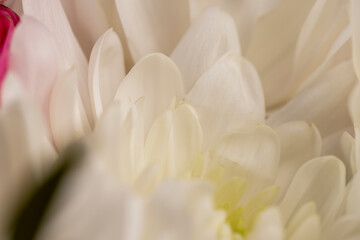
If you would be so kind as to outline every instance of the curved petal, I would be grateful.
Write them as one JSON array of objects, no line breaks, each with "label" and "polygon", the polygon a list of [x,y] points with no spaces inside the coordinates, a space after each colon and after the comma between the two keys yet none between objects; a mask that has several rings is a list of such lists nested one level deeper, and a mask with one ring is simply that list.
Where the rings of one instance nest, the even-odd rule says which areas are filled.
[{"label": "curved petal", "polygon": [[279,169],[276,175],[275,185],[280,186],[280,191],[278,195],[278,199],[282,199],[294,175],[299,168],[307,161],[313,158],[320,156],[322,146],[321,141],[321,137],[315,125],[302,122],[289,122],[275,129],[279,136],[281,149],[280,158]]},{"label": "curved petal", "polygon": [[102,35],[96,43],[91,54],[89,66],[89,74],[88,76],[90,95],[94,117],[94,119],[98,119],[102,113],[112,102],[120,83],[125,75],[125,70],[123,52],[120,40],[116,34],[111,28],[107,32]]},{"label": "curved petal", "polygon": [[172,177],[182,175],[193,159],[195,159],[196,155],[201,149],[203,139],[201,127],[195,111],[190,105],[183,104],[176,108],[166,112],[155,121],[150,130],[145,143],[145,156],[147,164],[152,164],[159,165],[165,177]]},{"label": "curved petal", "polygon": [[23,195],[25,189],[31,188],[34,181],[38,181],[44,177],[55,158],[56,154],[49,140],[47,132],[40,116],[34,107],[30,104],[28,99],[23,97],[18,98],[8,104],[3,106],[0,112],[0,202],[2,206],[0,210],[0,219],[1,225],[0,230],[7,223],[2,222],[3,218],[9,214],[13,214],[8,210],[12,210],[14,206]]},{"label": "curved petal", "polygon": [[[278,137],[272,129],[264,125],[259,125],[247,128],[236,132],[225,137],[216,144],[211,151],[212,156],[217,163],[223,160],[229,160],[235,163],[245,172],[250,172],[258,176],[272,179],[275,177],[278,167],[280,151],[280,145]],[[246,176],[244,176],[245,180]]]},{"label": "curved petal", "polygon": [[265,239],[270,240],[283,240],[285,236],[284,237],[284,232],[283,225],[280,212],[278,209],[273,207],[266,210],[262,213],[261,213],[256,222],[254,228],[247,239],[252,240],[261,240]]},{"label": "curved petal", "polygon": [[265,106],[261,83],[255,70],[251,63],[246,60],[236,53],[232,53],[226,55],[220,59],[208,70],[201,76],[187,95],[185,99],[197,109],[204,131],[207,143],[211,142],[217,138],[238,128],[263,122],[265,119]]},{"label": "curved petal", "polygon": [[277,0],[241,0],[237,1],[229,0],[190,0],[191,6],[192,18],[194,18],[205,9],[210,6],[217,6],[231,14],[235,21],[243,52],[246,52],[248,46],[251,38],[253,29],[258,18],[269,11],[277,5],[281,1]]},{"label": "curved petal", "polygon": [[148,54],[155,52],[160,52],[169,55],[172,51],[190,24],[189,8],[188,1],[174,1],[160,0],[156,1],[150,0],[134,0],[130,1],[126,0],[116,0],[116,4],[117,8],[125,34],[131,54],[135,62]]},{"label": "curved petal", "polygon": [[90,131],[90,127],[80,96],[77,85],[78,78],[77,77],[77,70],[74,68],[61,75],[55,84],[51,97],[50,104],[50,120],[53,137],[56,146],[58,150],[63,149],[67,144],[80,137],[86,132]]},{"label": "curved petal", "polygon": [[104,161],[109,168],[109,171],[113,172],[123,183],[132,184],[144,166],[144,125],[143,108],[144,100],[141,99],[133,105],[128,113],[123,113],[119,102],[114,102],[99,120],[95,128],[94,135],[92,139],[94,146],[93,148],[99,157],[99,160]]},{"label": "curved petal", "polygon": [[185,91],[189,91],[201,75],[216,62],[218,58],[229,52],[240,52],[240,47],[235,24],[233,19],[226,13],[215,7],[203,11],[195,20],[180,41],[170,56],[178,66],[183,76],[184,81]]},{"label": "curved petal", "polygon": [[358,79],[360,79],[360,27],[359,29],[360,21],[360,16],[357,11],[358,10],[360,6],[360,2],[356,0],[350,0],[350,4],[349,11],[350,19],[352,30],[352,50],[353,62],[356,74],[357,74]]},{"label": "curved petal", "polygon": [[137,63],[128,74],[118,88],[115,99],[121,101],[125,112],[127,112],[131,105],[131,102],[134,102],[140,98],[144,97],[145,132],[147,132],[154,120],[169,107],[174,97],[178,97],[180,98],[184,95],[182,82],[180,73],[176,66],[169,58],[162,54],[158,53],[148,55]]},{"label": "curved petal", "polygon": [[360,216],[358,215],[352,215],[350,216],[346,216],[339,219],[325,231],[324,238],[322,239],[333,240],[355,240],[360,238]]},{"label": "curved petal", "polygon": [[360,200],[360,173],[359,173],[355,175],[351,181],[349,189],[347,194],[346,201],[345,212],[350,215],[353,214],[360,214],[360,208],[359,204]]},{"label": "curved petal", "polygon": [[355,80],[355,75],[353,71],[352,62],[348,61],[340,64],[329,71],[321,75],[320,79],[301,91],[289,102],[277,112],[272,115],[269,119],[268,122],[270,126],[276,126],[289,121],[302,120],[315,123],[323,137],[325,137],[333,133],[350,125],[350,119],[347,104],[349,93],[354,86]]},{"label": "curved petal", "polygon": [[101,2],[96,0],[61,0],[64,10],[70,23],[74,33],[80,44],[86,56],[89,58],[92,48],[100,36],[110,27],[107,20],[104,12],[101,6]]},{"label": "curved petal", "polygon": [[345,187],[345,168],[342,162],[338,159],[332,156],[327,156],[325,157],[317,158],[307,162],[299,169],[295,175],[283,200],[280,205],[282,210],[285,222],[287,222],[297,209],[304,204],[313,201],[318,209],[318,213],[321,218],[322,225],[326,225],[330,223],[336,215],[343,198]]},{"label": "curved petal", "polygon": [[91,107],[88,88],[87,80],[88,62],[75,36],[74,35],[63,8],[60,0],[42,1],[22,0],[24,12],[25,15],[31,16],[38,20],[48,28],[54,35],[61,54],[61,71],[66,71],[75,65],[78,68],[79,88],[80,95],[84,105],[84,108],[91,124],[92,125]]},{"label": "curved petal", "polygon": [[50,94],[59,70],[59,61],[58,63],[59,50],[56,44],[56,40],[52,35],[43,25],[33,18],[25,16],[15,30],[12,41],[10,52],[11,55],[9,67],[9,71],[13,72],[17,76],[30,98],[34,100],[38,106],[43,112],[46,119],[48,120],[49,114],[49,102]]},{"label": "curved petal", "polygon": [[263,84],[267,107],[278,105],[284,101],[284,95],[288,94],[287,88],[290,82],[294,54],[297,40],[302,26],[311,8],[316,0],[306,0],[302,1],[292,0],[283,0],[270,12],[257,21],[246,56],[254,65],[258,71]]}]

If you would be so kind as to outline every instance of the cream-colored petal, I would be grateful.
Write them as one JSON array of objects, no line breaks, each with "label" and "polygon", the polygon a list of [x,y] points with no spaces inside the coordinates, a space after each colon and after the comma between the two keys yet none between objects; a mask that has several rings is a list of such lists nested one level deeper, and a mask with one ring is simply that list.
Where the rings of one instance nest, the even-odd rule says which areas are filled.
[{"label": "cream-colored petal", "polygon": [[278,195],[278,199],[282,199],[294,175],[299,168],[303,164],[307,161],[313,158],[320,156],[322,144],[321,143],[321,137],[319,132],[314,124],[310,124],[303,122],[290,122],[286,123],[275,129],[279,136],[281,149],[280,158],[279,169],[276,175],[275,185],[280,186],[280,191]]},{"label": "cream-colored petal", "polygon": [[246,51],[251,39],[253,29],[258,18],[276,6],[279,2],[279,0],[240,0],[236,1],[230,0],[190,0],[191,6],[192,18],[195,18],[199,14],[205,9],[210,6],[217,6],[231,14],[235,21],[237,28],[242,50],[246,53]]},{"label": "cream-colored petal", "polygon": [[284,232],[283,225],[280,212],[278,209],[273,207],[266,210],[262,213],[260,215],[255,224],[254,228],[250,234],[246,239],[251,240],[261,240],[265,239],[270,240],[280,240],[284,239]]},{"label": "cream-colored petal", "polygon": [[187,29],[190,24],[190,18],[188,1],[174,1],[160,0],[156,1],[150,0],[134,0],[130,1],[126,0],[116,0],[116,4],[117,8],[128,44],[130,52],[135,62],[136,62],[148,54],[155,52],[160,52],[169,55]]},{"label": "cream-colored petal", "polygon": [[186,100],[194,106],[198,112],[205,134],[206,142],[210,143],[225,134],[239,128],[263,122],[265,119],[265,106],[261,83],[255,70],[251,63],[244,59],[237,53],[231,53],[224,56],[220,59],[208,70],[201,76],[187,95]]},{"label": "cream-colored petal", "polygon": [[286,231],[288,236],[293,234],[302,223],[306,221],[309,217],[316,215],[316,206],[314,202],[308,202],[299,208],[299,209],[290,220],[286,227]]},{"label": "cream-colored petal", "polygon": [[354,157],[351,162],[355,173],[359,172],[360,166],[360,109],[358,106],[358,104],[360,100],[360,85],[356,83],[356,86],[352,93],[349,103],[349,110],[351,114],[352,121],[354,126],[355,136],[354,153]]},{"label": "cream-colored petal", "polygon": [[147,132],[154,120],[169,107],[174,97],[178,97],[181,98],[184,94],[181,75],[175,64],[170,59],[164,55],[159,53],[148,55],[137,63],[128,74],[118,88],[115,99],[120,101],[124,108],[124,112],[128,111],[133,103],[140,98],[144,97],[145,132]]},{"label": "cream-colored petal", "polygon": [[356,74],[357,74],[358,79],[360,79],[360,30],[359,26],[360,22],[360,16],[358,13],[357,9],[359,9],[360,7],[360,2],[356,0],[350,0],[350,4],[349,11],[350,19],[352,30],[352,48],[353,62]]},{"label": "cream-colored petal", "polygon": [[125,75],[124,57],[121,43],[115,32],[111,29],[110,29],[102,35],[96,43],[92,51],[90,59],[88,81],[90,95],[94,117],[94,119],[98,119],[101,115],[103,111],[107,109],[115,97],[116,91]]},{"label": "cream-colored petal", "polygon": [[147,164],[159,165],[165,177],[173,177],[181,175],[188,168],[190,163],[201,149],[203,139],[201,127],[195,110],[189,105],[183,104],[176,108],[167,111],[156,120],[152,126],[147,137],[145,145],[145,156]]},{"label": "cream-colored petal", "polygon": [[24,196],[24,192],[33,186],[34,181],[40,181],[48,172],[49,167],[53,164],[56,154],[49,140],[47,132],[42,120],[41,116],[31,104],[30,100],[22,96],[22,98],[18,98],[6,105],[3,105],[0,111],[0,203],[2,207],[0,209],[0,233],[4,225],[8,225],[7,218],[18,202]]},{"label": "cream-colored petal", "polygon": [[90,131],[90,126],[79,94],[77,82],[78,81],[77,68],[73,68],[61,75],[55,84],[51,97],[50,104],[50,123],[53,135],[53,139],[58,150],[62,149],[68,144],[78,138],[82,137],[85,133]]},{"label": "cream-colored petal", "polygon": [[360,173],[357,173],[353,178],[351,181],[348,192],[347,193],[345,209],[345,213],[350,215],[353,214],[360,214],[360,208],[359,204],[360,200]]},{"label": "cream-colored petal", "polygon": [[146,226],[141,239],[147,239],[151,240],[162,239],[176,240],[193,239],[217,239],[217,235],[221,225],[225,223],[225,213],[214,209],[213,198],[213,192],[212,185],[204,182],[193,181],[187,182],[167,181],[160,186],[148,203],[146,210],[146,219],[144,219]]},{"label": "cream-colored petal", "polygon": [[[339,37],[349,24],[348,18],[346,1],[338,0],[317,0],[310,12],[301,30],[297,43],[296,49],[295,51],[294,66],[292,77],[294,85],[301,82],[315,70],[319,66],[325,61],[329,53]],[[347,39],[349,39],[350,35],[347,35]]]},{"label": "cream-colored petal", "polygon": [[[216,144],[211,151],[211,153],[215,166],[223,160],[229,160],[235,163],[245,172],[249,172],[258,176],[272,179],[275,177],[278,167],[280,151],[280,143],[277,134],[270,128],[264,125],[257,125],[233,133],[225,137]],[[246,180],[246,176],[243,176]],[[239,173],[240,177],[241,173]]]},{"label": "cream-colored petal", "polygon": [[100,160],[104,161],[106,166],[121,180],[125,183],[132,184],[144,166],[144,134],[143,99],[139,99],[132,107],[129,112],[125,113],[121,112],[121,107],[119,102],[114,102],[104,114],[95,127],[94,135],[92,139],[94,145],[94,149]]},{"label": "cream-colored petal", "polygon": [[88,62],[75,36],[74,35],[63,8],[60,0],[42,1],[22,0],[23,6],[24,14],[35,18],[45,25],[50,32],[54,34],[58,46],[60,50],[60,57],[59,59],[61,63],[60,68],[61,71],[66,71],[75,65],[78,70],[78,76],[79,80],[78,82],[80,95],[84,105],[84,108],[91,124],[92,125],[91,107],[88,88],[87,80]]},{"label": "cream-colored petal", "polygon": [[324,231],[324,234],[323,239],[330,240],[356,240],[360,238],[360,216],[358,215],[353,215],[349,216],[345,216],[339,219],[332,225]]},{"label": "cream-colored petal", "polygon": [[25,16],[21,20],[20,24],[16,28],[13,37],[10,52],[10,56],[9,71],[16,75],[19,81],[20,81],[29,97],[35,102],[42,111],[46,120],[48,121],[49,115],[49,102],[50,94],[58,72],[58,66],[59,50],[54,37],[43,25],[34,18]]},{"label": "cream-colored petal", "polygon": [[110,27],[106,17],[104,11],[101,6],[101,2],[96,0],[61,0],[64,10],[70,23],[74,33],[80,44],[87,58],[89,58],[92,49],[98,38]]},{"label": "cream-colored petal", "polygon": [[231,16],[216,7],[212,7],[203,11],[195,20],[180,41],[170,56],[178,66],[183,76],[185,89],[188,92],[201,75],[215,63],[220,57],[229,52],[240,52],[240,48],[235,23]]},{"label": "cream-colored petal", "polygon": [[280,205],[282,210],[285,222],[288,222],[291,217],[302,205],[312,201],[315,203],[323,226],[329,224],[335,217],[342,201],[345,189],[345,168],[342,162],[334,156],[326,156],[325,157],[317,158],[307,162],[299,169],[295,175],[283,200]]},{"label": "cream-colored petal", "polygon": [[319,217],[316,215],[314,215],[308,218],[303,222],[301,224],[292,235],[291,235],[286,239],[293,240],[305,240],[303,239],[310,240],[316,240],[320,239],[321,233],[321,226]]},{"label": "cream-colored petal", "polygon": [[257,21],[246,56],[254,65],[258,71],[263,84],[266,102],[267,106],[274,106],[280,103],[284,100],[284,95],[289,94],[286,90],[291,82],[290,80],[296,43],[302,26],[315,0],[306,0],[302,1],[292,0],[283,0],[271,11]]},{"label": "cream-colored petal", "polygon": [[92,162],[91,159],[85,159],[85,164],[78,169],[71,170],[59,187],[56,198],[50,207],[46,217],[46,221],[37,235],[37,239],[44,240],[48,239],[59,240],[63,239],[74,240],[83,239],[94,240],[98,239],[109,240],[116,238],[122,239],[133,240],[139,239],[142,228],[142,221],[144,213],[143,208],[144,204],[142,200],[133,194],[116,181],[104,170],[105,168],[97,162]]},{"label": "cream-colored petal", "polygon": [[353,174],[353,170],[351,164],[351,160],[353,153],[354,140],[353,137],[346,131],[353,132],[353,127],[351,126],[350,128],[342,129],[334,133],[323,139],[323,146],[321,155],[333,155],[337,157],[342,160],[346,168],[346,176],[347,182],[352,178]]},{"label": "cream-colored petal", "polygon": [[351,62],[347,61],[340,64],[329,71],[321,75],[320,79],[307,87],[300,92],[289,102],[277,112],[270,116],[268,122],[270,126],[276,126],[289,121],[302,120],[314,123],[319,129],[322,136],[325,137],[336,131],[349,126],[349,116],[347,104],[349,93],[354,86],[355,80],[355,76]]}]

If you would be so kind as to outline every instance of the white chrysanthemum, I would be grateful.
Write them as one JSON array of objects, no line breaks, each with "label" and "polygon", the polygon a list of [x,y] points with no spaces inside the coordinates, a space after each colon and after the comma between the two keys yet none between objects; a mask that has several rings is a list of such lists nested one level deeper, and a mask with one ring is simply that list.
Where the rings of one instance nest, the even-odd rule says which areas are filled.
[{"label": "white chrysanthemum", "polygon": [[[58,153],[75,140],[81,138],[88,148],[85,164],[72,172],[62,184],[38,237],[44,239],[243,239],[251,240],[274,239],[354,239],[360,236],[358,203],[360,199],[359,156],[359,103],[360,92],[355,73],[359,72],[358,1],[330,0],[245,0],[233,1],[103,0],[64,0],[38,1],[12,1],[24,14],[13,36],[9,69],[2,91],[2,108],[0,112],[0,205],[0,226],[6,223],[9,213],[6,209],[20,196],[26,182],[42,179]],[[347,106],[350,93],[354,88],[349,111]]]}]

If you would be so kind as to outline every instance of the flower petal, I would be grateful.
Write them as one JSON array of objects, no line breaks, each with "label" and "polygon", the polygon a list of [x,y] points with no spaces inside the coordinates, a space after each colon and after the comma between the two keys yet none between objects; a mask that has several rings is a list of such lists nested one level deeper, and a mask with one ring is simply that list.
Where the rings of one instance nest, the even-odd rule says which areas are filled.
[{"label": "flower petal", "polygon": [[144,124],[143,109],[144,99],[141,99],[135,103],[127,114],[120,111],[122,110],[119,102],[114,102],[104,114],[97,124],[94,133],[92,140],[94,144],[93,148],[96,152],[100,159],[104,161],[109,168],[109,171],[113,172],[121,181],[128,184],[132,184],[144,166]]},{"label": "flower petal", "polygon": [[277,112],[270,116],[268,122],[270,126],[277,126],[288,121],[301,120],[312,122],[318,127],[322,136],[325,137],[338,130],[342,129],[351,125],[350,122],[347,104],[349,93],[353,87],[355,82],[355,76],[351,62],[347,61],[339,65],[327,72],[321,75],[320,79],[301,91],[289,102]]},{"label": "flower petal", "polygon": [[50,104],[50,119],[51,127],[55,144],[58,150],[63,149],[67,144],[80,137],[86,132],[90,131],[90,127],[80,96],[77,85],[78,78],[77,77],[77,70],[74,68],[61,75],[55,84],[51,97]]},{"label": "flower petal", "polygon": [[360,16],[357,11],[358,10],[360,6],[360,2],[356,0],[350,0],[350,4],[349,11],[350,19],[352,30],[352,48],[353,62],[356,74],[357,74],[358,79],[360,79],[360,27],[359,29],[360,21]]},{"label": "flower petal", "polygon": [[351,181],[348,191],[346,199],[346,205],[345,210],[346,214],[360,214],[360,208],[359,204],[360,198],[360,173],[359,173],[355,175]]},{"label": "flower petal", "polygon": [[281,148],[279,169],[276,175],[276,179],[275,184],[280,186],[280,191],[278,195],[278,199],[282,199],[294,175],[301,165],[312,158],[319,157],[321,152],[321,137],[315,125],[302,122],[290,122],[282,125],[275,130],[279,134]]},{"label": "flower petal", "polygon": [[73,33],[63,8],[60,0],[42,1],[22,0],[23,4],[24,14],[34,17],[47,27],[54,35],[61,54],[61,71],[66,71],[75,65],[78,69],[79,85],[79,90],[84,106],[87,115],[91,125],[92,123],[91,108],[87,80],[88,62],[78,42]]},{"label": "flower petal", "polygon": [[304,204],[313,201],[316,205],[323,226],[329,224],[336,215],[343,198],[345,187],[345,168],[342,162],[338,159],[332,156],[327,156],[325,157],[317,158],[307,162],[297,171],[280,206],[282,210],[285,222],[287,222],[297,209]]},{"label": "flower petal", "polygon": [[112,29],[110,29],[99,38],[94,47],[91,54],[89,66],[89,75],[88,75],[90,95],[92,102],[93,111],[94,115],[94,119],[98,119],[102,113],[112,102],[120,83],[125,75],[125,70],[123,52],[120,40]]},{"label": "flower petal", "polygon": [[172,110],[167,111],[156,120],[150,130],[145,145],[145,156],[147,164],[152,164],[159,165],[165,177],[172,177],[182,175],[196,155],[201,149],[203,139],[201,127],[195,111],[190,105],[183,104]]},{"label": "flower petal", "polygon": [[274,106],[284,101],[284,95],[289,93],[285,90],[288,86],[289,80],[291,76],[292,66],[296,43],[301,28],[315,0],[305,0],[300,2],[296,0],[281,1],[272,11],[260,18],[256,24],[249,48],[245,56],[252,62],[258,71],[263,84],[266,102],[267,106]]},{"label": "flower petal", "polygon": [[181,75],[175,64],[170,59],[164,55],[159,53],[148,55],[137,63],[128,74],[118,88],[115,99],[120,101],[126,113],[131,106],[131,102],[134,102],[140,98],[144,97],[145,132],[147,132],[154,120],[169,107],[174,97],[180,97],[184,96]]},{"label": "flower petal", "polygon": [[59,63],[58,62],[59,50],[57,47],[55,38],[52,35],[43,25],[33,18],[25,16],[15,30],[10,51],[11,56],[10,60],[9,71],[16,75],[26,91],[28,95],[38,106],[43,112],[46,119],[48,120],[49,116],[49,100],[52,88],[57,76]]},{"label": "flower petal", "polygon": [[105,13],[101,7],[101,3],[96,0],[80,0],[75,1],[71,0],[61,0],[64,10],[70,23],[74,33],[78,40],[85,54],[89,59],[91,50],[98,38],[110,27],[108,23],[106,18]]},{"label": "flower petal", "polygon": [[[250,172],[258,176],[272,179],[275,177],[278,167],[280,149],[280,145],[278,137],[272,129],[264,125],[259,125],[250,127],[233,133],[225,137],[216,144],[211,151],[211,153],[217,164],[222,160],[229,160],[237,164],[242,171],[246,172]],[[238,173],[238,176],[246,177]]]},{"label": "flower petal", "polygon": [[166,0],[160,0],[156,1],[150,0],[134,0],[130,1],[126,0],[116,0],[116,4],[117,8],[125,34],[131,54],[135,62],[137,61],[146,55],[155,52],[160,52],[169,55],[190,24],[189,8],[188,1],[174,1],[170,2]]},{"label": "flower petal", "polygon": [[333,240],[355,240],[360,238],[360,216],[358,215],[353,215],[349,216],[345,216],[339,219],[325,231],[324,232],[324,238],[322,239]]},{"label": "flower petal", "polygon": [[185,90],[188,92],[198,79],[211,65],[215,63],[218,58],[229,52],[240,52],[240,47],[235,24],[233,19],[226,13],[215,7],[203,11],[193,23],[178,44],[170,56],[178,66],[183,75]]},{"label": "flower petal", "polygon": [[253,230],[250,234],[250,236],[246,239],[253,240],[261,240],[265,239],[270,240],[283,240],[284,238],[284,231],[280,212],[278,209],[273,207],[266,210],[262,213],[260,215],[256,223]]},{"label": "flower petal", "polygon": [[187,95],[185,99],[197,109],[204,131],[207,144],[227,133],[239,128],[259,123],[265,121],[265,106],[261,83],[255,70],[251,63],[246,60],[236,53],[232,53],[224,56],[220,59],[208,70],[201,76]]}]

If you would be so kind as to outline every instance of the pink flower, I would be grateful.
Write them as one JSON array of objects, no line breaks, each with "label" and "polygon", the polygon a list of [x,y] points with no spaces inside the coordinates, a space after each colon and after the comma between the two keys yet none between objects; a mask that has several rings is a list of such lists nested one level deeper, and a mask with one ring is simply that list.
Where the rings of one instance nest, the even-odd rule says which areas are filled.
[{"label": "pink flower", "polygon": [[2,82],[7,70],[8,65],[9,51],[9,47],[11,38],[15,27],[19,21],[20,19],[18,15],[9,8],[3,5],[0,5],[0,93],[1,95],[1,90]]}]

